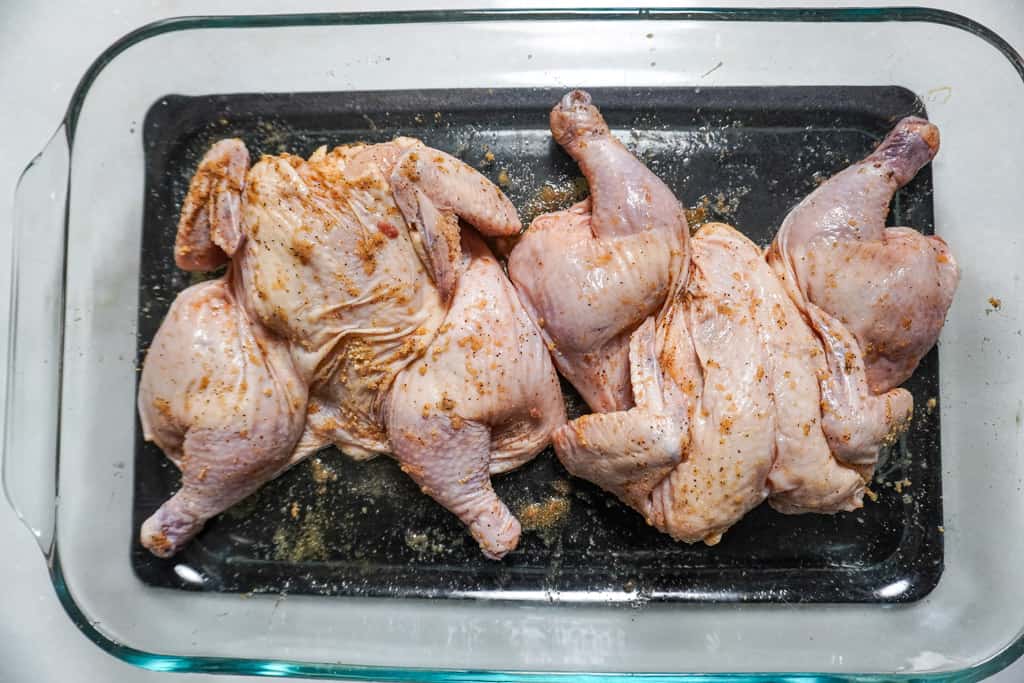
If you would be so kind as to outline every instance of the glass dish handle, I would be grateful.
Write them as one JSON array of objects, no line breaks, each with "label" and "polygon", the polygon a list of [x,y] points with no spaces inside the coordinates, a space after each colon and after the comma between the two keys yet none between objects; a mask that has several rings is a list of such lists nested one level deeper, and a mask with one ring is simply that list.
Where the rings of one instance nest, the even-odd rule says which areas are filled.
[{"label": "glass dish handle", "polygon": [[61,126],[20,177],[15,194],[11,251],[11,282],[2,479],[7,499],[23,522],[32,532],[44,553],[48,555],[53,541],[57,495],[57,459],[63,319],[65,235],[65,219],[70,155],[65,126]]}]

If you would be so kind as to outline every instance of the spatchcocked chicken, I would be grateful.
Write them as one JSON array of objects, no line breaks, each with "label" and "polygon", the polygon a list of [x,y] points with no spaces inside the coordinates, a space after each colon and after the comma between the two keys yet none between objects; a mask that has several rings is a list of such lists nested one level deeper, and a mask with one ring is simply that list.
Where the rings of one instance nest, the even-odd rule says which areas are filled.
[{"label": "spatchcocked chicken", "polygon": [[250,169],[242,141],[225,139],[212,147],[199,166],[183,208],[175,254],[179,267],[202,271],[231,259],[226,276],[182,292],[154,339],[142,374],[138,406],[146,438],[155,441],[182,471],[182,489],[143,524],[142,543],[157,555],[173,555],[208,520],[306,456],[330,443],[356,459],[390,452],[423,490],[465,522],[487,556],[499,558],[517,545],[520,525],[490,487],[490,474],[510,470],[536,455],[566,418],[555,372],[540,335],[527,317],[498,263],[479,239],[459,228],[461,219],[487,235],[514,235],[521,229],[515,210],[500,190],[463,162],[412,139],[402,137],[389,143],[318,149],[308,160],[288,154],[263,158]]},{"label": "spatchcocked chicken", "polygon": [[630,338],[630,379],[636,406],[628,410],[583,416],[555,432],[553,444],[569,472],[600,485],[640,512],[650,524],[680,541],[714,543],[749,510],[766,500],[781,513],[830,512],[858,509],[882,447],[893,442],[907,425],[913,408],[910,393],[894,386],[906,379],[936,340],[958,280],[957,266],[943,241],[906,228],[883,227],[891,195],[936,154],[939,134],[932,124],[912,118],[902,121],[873,154],[823,184],[789,214],[768,254],[728,225],[712,224],[702,227],[692,239],[690,272],[657,317],[648,318]]}]

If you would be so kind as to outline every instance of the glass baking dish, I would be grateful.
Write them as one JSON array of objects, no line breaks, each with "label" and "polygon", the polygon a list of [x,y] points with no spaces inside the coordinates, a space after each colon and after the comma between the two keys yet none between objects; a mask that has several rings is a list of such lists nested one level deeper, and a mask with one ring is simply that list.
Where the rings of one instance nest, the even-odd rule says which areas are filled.
[{"label": "glass baking dish", "polygon": [[[815,681],[977,680],[1007,665],[1024,651],[1024,596],[1017,588],[1017,564],[1024,555],[1024,462],[1019,459],[1024,371],[1017,358],[1021,332],[1017,265],[1024,253],[1014,228],[1024,210],[1016,168],[1024,149],[1024,62],[997,34],[960,16],[930,9],[883,8],[823,10],[507,10],[188,18],[148,25],[120,40],[99,57],[78,86],[62,127],[22,176],[16,200],[11,336],[4,458],[4,491],[46,554],[55,588],[70,616],[88,637],[113,655],[148,669],[393,680],[596,680],[639,672],[654,680],[774,680]],[[943,569],[935,589],[906,604],[693,601],[689,604],[623,601],[599,594],[571,601],[485,599],[464,600],[236,593],[157,587],[140,579],[131,565],[135,432],[133,420],[147,178],[141,127],[153,105],[174,96],[560,88],[578,87],[643,89],[826,86],[898,87],[916,95],[943,132],[943,148],[930,170],[935,231],[951,243],[964,275],[940,342],[938,396],[941,413],[941,525]],[[897,583],[882,588],[897,596],[908,588]]]}]

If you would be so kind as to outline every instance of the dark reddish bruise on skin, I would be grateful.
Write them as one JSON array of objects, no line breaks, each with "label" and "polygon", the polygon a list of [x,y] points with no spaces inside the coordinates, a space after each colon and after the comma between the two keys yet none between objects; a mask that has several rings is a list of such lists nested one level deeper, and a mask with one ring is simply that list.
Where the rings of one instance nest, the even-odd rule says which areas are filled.
[{"label": "dark reddish bruise on skin", "polygon": [[391,239],[397,238],[399,234],[397,228],[390,224],[386,222],[380,221],[377,226],[379,231],[387,237]]}]

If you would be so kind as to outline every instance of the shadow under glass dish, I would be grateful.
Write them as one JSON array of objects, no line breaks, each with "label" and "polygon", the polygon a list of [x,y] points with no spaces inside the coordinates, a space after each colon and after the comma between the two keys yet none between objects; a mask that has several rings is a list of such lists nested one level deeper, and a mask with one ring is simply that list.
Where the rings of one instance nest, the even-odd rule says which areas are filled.
[{"label": "shadow under glass dish", "polygon": [[[764,505],[747,514],[715,547],[681,544],[647,526],[639,515],[591,484],[568,476],[549,449],[519,470],[494,478],[495,489],[524,523],[519,548],[500,562],[487,561],[458,521],[425,495],[387,457],[356,464],[332,448],[297,466],[214,520],[176,557],[161,561],[131,539],[131,564],[138,577],[150,585],[214,591],[376,596],[530,599],[571,601],[618,598],[694,602],[910,602],[933,590],[943,569],[937,354],[933,348],[906,385],[916,402],[910,430],[881,466],[862,510],[836,515],[783,516]],[[211,143],[223,137],[242,137],[253,156],[286,152],[307,156],[320,145],[384,141],[407,134],[464,159],[502,187],[527,223],[537,214],[564,207],[588,194],[579,170],[551,139],[546,117],[562,90],[512,89],[166,97],[153,104],[143,125],[146,181],[139,301],[139,364],[176,293],[196,279],[173,266],[173,244],[179,209],[197,162]],[[900,117],[925,112],[916,95],[899,87],[819,87],[591,89],[613,131],[688,205],[691,228],[714,219],[729,223],[766,247],[788,210],[824,179],[867,154]],[[136,426],[133,530],[178,488],[178,472],[154,445],[144,443]],[[927,167],[895,197],[888,222],[933,233],[931,169]],[[585,411],[576,393],[564,384],[570,417]]]}]

